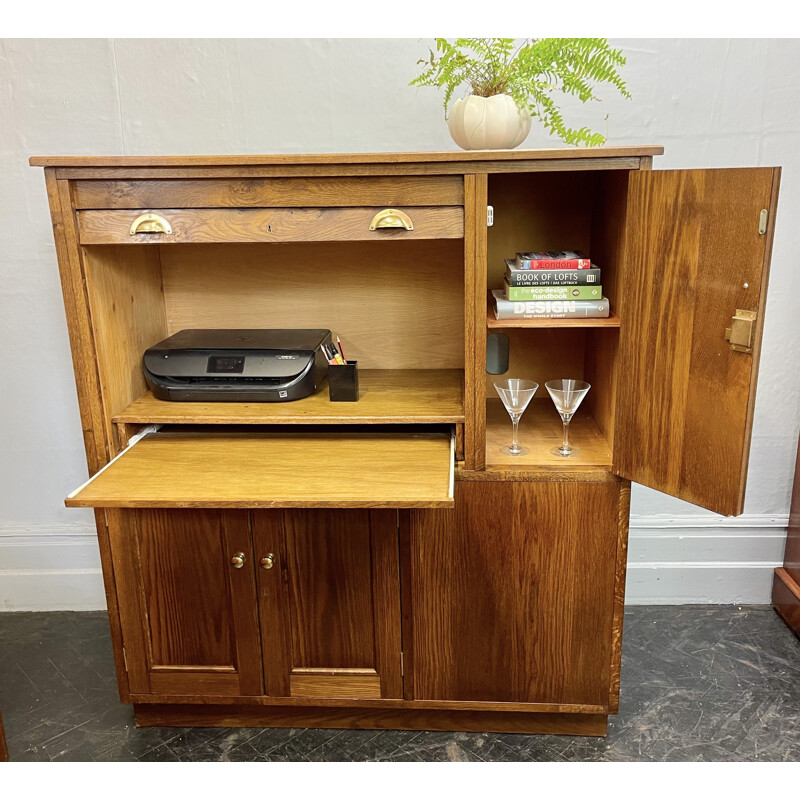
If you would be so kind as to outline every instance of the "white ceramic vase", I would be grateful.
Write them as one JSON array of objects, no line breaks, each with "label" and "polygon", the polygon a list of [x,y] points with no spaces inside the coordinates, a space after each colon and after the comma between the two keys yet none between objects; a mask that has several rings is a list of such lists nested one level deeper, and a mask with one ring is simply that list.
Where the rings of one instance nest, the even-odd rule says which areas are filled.
[{"label": "white ceramic vase", "polygon": [[456,101],[451,110],[448,120],[448,125],[452,138],[464,150],[487,149],[512,149],[524,141],[531,129],[531,115],[520,109],[510,95],[500,94],[489,97],[483,97],[472,95]]}]

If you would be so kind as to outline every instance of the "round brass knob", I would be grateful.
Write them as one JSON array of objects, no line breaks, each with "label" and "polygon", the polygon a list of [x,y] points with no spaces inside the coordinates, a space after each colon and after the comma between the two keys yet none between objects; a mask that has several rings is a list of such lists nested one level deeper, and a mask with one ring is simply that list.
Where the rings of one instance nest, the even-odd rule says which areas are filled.
[{"label": "round brass knob", "polygon": [[244,566],[246,558],[244,552],[237,552],[232,556],[230,563],[233,568],[240,569]]},{"label": "round brass knob", "polygon": [[274,564],[274,554],[270,553],[264,557],[260,560],[260,564],[263,569],[268,570],[273,568]]}]

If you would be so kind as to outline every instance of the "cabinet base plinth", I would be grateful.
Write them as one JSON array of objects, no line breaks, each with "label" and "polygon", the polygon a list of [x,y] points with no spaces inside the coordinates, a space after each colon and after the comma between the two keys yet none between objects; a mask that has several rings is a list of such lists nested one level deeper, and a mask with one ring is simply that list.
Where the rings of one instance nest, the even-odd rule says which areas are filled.
[{"label": "cabinet base plinth", "polygon": [[527,712],[466,711],[411,709],[333,708],[312,707],[220,705],[170,705],[134,703],[135,720],[138,727],[161,726],[190,727],[274,727],[454,731],[605,736],[607,727],[607,714],[558,714]]},{"label": "cabinet base plinth", "polygon": [[800,636],[800,586],[785,568],[777,568],[774,575],[772,595],[772,603],[775,609],[789,628],[798,636]]}]

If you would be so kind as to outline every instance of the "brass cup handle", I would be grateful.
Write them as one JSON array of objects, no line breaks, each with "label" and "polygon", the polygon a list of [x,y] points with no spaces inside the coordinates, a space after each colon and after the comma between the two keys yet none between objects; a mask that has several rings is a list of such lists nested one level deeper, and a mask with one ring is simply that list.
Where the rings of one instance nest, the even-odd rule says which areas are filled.
[{"label": "brass cup handle", "polygon": [[130,232],[131,236],[144,233],[160,233],[168,235],[172,235],[172,228],[169,222],[163,217],[157,214],[151,213],[147,213],[137,217],[131,225]]},{"label": "brass cup handle", "polygon": [[272,569],[274,566],[275,558],[273,553],[269,553],[264,557],[260,561],[260,565],[263,569],[268,570]]},{"label": "brass cup handle", "polygon": [[236,569],[240,569],[244,566],[246,559],[246,555],[242,552],[236,552],[232,557],[230,561],[231,566]]},{"label": "brass cup handle", "polygon": [[369,230],[372,231],[379,229],[390,229],[403,228],[407,230],[413,230],[414,226],[409,216],[400,210],[394,209],[384,209],[376,214],[370,223]]}]

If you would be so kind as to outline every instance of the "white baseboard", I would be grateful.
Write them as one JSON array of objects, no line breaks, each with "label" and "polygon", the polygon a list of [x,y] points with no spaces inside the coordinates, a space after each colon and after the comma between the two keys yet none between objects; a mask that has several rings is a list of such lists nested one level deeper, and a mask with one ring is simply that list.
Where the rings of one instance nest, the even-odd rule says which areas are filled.
[{"label": "white baseboard", "polygon": [[[682,517],[635,517],[631,518],[626,601],[631,605],[706,603],[714,604],[769,603],[773,569],[781,564],[788,520],[785,516],[744,515],[737,518],[693,515]],[[79,610],[100,610],[106,607],[96,534],[92,527],[63,525],[33,528],[0,528],[0,611]]]},{"label": "white baseboard", "polygon": [[104,610],[106,605],[96,532],[93,527],[64,525],[32,528],[0,528],[0,611],[89,610]]},{"label": "white baseboard", "polygon": [[712,604],[765,604],[770,602],[773,569],[782,564],[788,516],[744,515],[734,518],[692,515],[683,517],[632,517],[630,525],[626,595],[626,603],[630,605],[707,603]]}]

